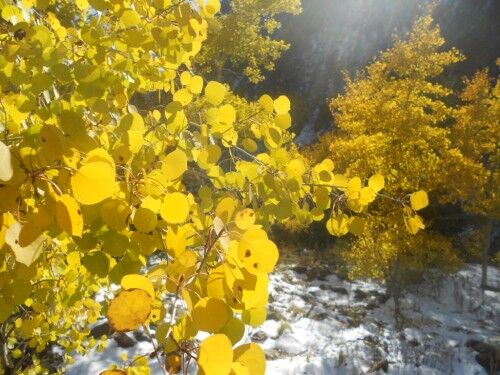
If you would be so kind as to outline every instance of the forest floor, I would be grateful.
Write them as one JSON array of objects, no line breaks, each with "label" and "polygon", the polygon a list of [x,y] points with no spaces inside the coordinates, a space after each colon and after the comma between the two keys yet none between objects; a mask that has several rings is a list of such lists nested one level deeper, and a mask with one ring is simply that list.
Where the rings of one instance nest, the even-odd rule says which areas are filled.
[{"label": "forest floor", "polygon": [[[401,330],[396,329],[394,314],[394,302],[386,297],[384,287],[374,282],[352,282],[324,272],[315,273],[303,266],[283,265],[271,276],[270,301],[267,320],[261,327],[248,329],[242,342],[252,340],[261,344],[268,356],[267,375],[349,375],[375,373],[404,374],[447,374],[470,375],[488,373],[475,361],[475,353],[465,344],[468,339],[486,341],[500,338],[500,293],[488,291],[482,292],[480,288],[480,266],[466,265],[460,272],[449,276],[438,272],[427,272],[423,282],[405,292],[402,303]],[[138,341],[133,347],[126,349],[117,347],[116,342],[112,341],[103,353],[94,352],[83,358],[76,358],[76,363],[67,370],[70,375],[83,374],[97,374],[112,363],[121,363],[121,353],[127,351],[130,358],[138,354],[151,352],[151,345],[145,341]],[[489,284],[500,287],[500,269],[489,267]],[[152,361],[154,374],[161,374],[160,368]]]}]

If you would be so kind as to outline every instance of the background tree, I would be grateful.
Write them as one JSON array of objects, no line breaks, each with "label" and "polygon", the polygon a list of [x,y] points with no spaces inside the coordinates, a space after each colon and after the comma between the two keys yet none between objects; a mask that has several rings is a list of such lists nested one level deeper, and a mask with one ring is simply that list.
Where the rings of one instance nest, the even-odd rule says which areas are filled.
[{"label": "background tree", "polygon": [[500,86],[496,78],[491,79],[487,68],[478,72],[470,79],[465,79],[465,87],[460,97],[462,104],[456,113],[456,124],[452,127],[451,136],[452,146],[457,148],[457,158],[454,162],[454,166],[450,166],[446,171],[451,175],[460,175],[461,177],[454,185],[457,189],[449,192],[451,200],[458,200],[463,208],[467,211],[477,215],[482,233],[482,255],[483,261],[482,286],[487,288],[487,267],[489,260],[489,252],[494,222],[500,218],[500,183],[499,179],[500,163]]},{"label": "background tree", "polygon": [[219,16],[211,20],[206,47],[197,58],[197,62],[205,72],[211,72],[218,80],[222,79],[225,67],[233,71],[229,78],[234,80],[234,71],[244,73],[253,84],[264,80],[264,72],[274,70],[275,64],[283,52],[289,48],[289,44],[282,40],[273,39],[273,34],[280,26],[277,16],[288,13],[295,15],[301,12],[301,0],[230,0],[225,7],[225,11]]},{"label": "background tree", "polygon": [[[373,277],[387,280],[393,293],[397,296],[402,282],[402,271],[421,271],[431,266],[456,267],[460,261],[448,238],[432,230],[420,232],[426,225],[419,213],[427,204],[427,195],[422,192],[411,194],[418,189],[428,191],[432,197],[443,198],[446,189],[455,182],[445,172],[457,156],[450,139],[450,130],[447,125],[453,118],[455,111],[446,101],[453,92],[438,82],[445,68],[462,60],[460,53],[454,49],[441,51],[444,41],[440,34],[439,27],[434,25],[431,16],[417,18],[407,40],[396,39],[393,48],[386,51],[354,79],[346,78],[346,92],[332,100],[331,107],[338,128],[332,133],[325,135],[319,147],[314,146],[313,150],[326,151],[341,171],[348,175],[372,175],[378,173],[386,177],[385,193],[394,198],[389,201],[375,203],[367,218],[363,233],[353,241],[352,248],[345,253],[352,277]],[[394,211],[394,207],[404,207],[403,211]]]}]

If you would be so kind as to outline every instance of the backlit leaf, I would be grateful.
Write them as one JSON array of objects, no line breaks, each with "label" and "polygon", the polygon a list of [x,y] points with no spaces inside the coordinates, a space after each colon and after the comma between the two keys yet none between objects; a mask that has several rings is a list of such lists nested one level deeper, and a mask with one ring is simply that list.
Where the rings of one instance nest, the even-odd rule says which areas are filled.
[{"label": "backlit leaf", "polygon": [[148,318],[151,311],[152,300],[149,294],[142,289],[122,290],[110,303],[107,314],[109,322],[112,328],[117,331],[122,332],[132,331],[138,329]]},{"label": "backlit leaf", "polygon": [[231,368],[233,360],[233,352],[231,342],[224,334],[216,334],[205,339],[200,346],[198,360],[198,364],[203,371],[204,375],[217,375],[228,374]]}]

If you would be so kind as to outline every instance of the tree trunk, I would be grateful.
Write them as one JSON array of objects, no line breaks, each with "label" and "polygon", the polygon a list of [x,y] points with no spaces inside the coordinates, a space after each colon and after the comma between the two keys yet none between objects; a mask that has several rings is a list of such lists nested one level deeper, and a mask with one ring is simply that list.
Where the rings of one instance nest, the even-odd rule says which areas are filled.
[{"label": "tree trunk", "polygon": [[394,315],[396,330],[398,331],[402,330],[402,320],[400,299],[401,295],[401,260],[399,254],[396,259],[393,263],[390,271],[388,283],[388,294],[393,298],[394,304]]},{"label": "tree trunk", "polygon": [[483,289],[487,288],[487,272],[488,268],[489,252],[491,241],[491,235],[493,227],[493,219],[490,217],[486,218],[485,231],[483,241],[482,263],[482,267],[481,288]]}]

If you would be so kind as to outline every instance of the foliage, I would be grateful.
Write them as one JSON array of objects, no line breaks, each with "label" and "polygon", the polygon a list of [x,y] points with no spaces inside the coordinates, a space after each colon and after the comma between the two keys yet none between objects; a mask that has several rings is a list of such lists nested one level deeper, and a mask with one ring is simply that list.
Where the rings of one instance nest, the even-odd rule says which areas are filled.
[{"label": "foliage", "polygon": [[[97,345],[88,327],[106,316],[116,331],[144,329],[157,349],[151,354],[169,371],[185,370],[194,359],[204,374],[244,373],[263,374],[265,367],[263,351],[253,343],[233,348],[242,336],[245,324],[260,325],[266,318],[269,277],[278,260],[278,250],[263,228],[293,217],[305,223],[321,220],[332,207],[335,214],[327,220],[327,230],[334,234],[361,233],[363,222],[356,214],[345,215],[346,206],[357,213],[366,209],[384,186],[384,176],[377,174],[364,184],[359,177],[335,174],[333,161],[326,159],[309,168],[292,143],[290,101],[284,95],[274,99],[266,95],[254,104],[232,94],[224,84],[205,80],[192,71],[207,36],[207,28],[221,7],[218,0],[191,2],[171,0],[133,1],[80,0],[75,2],[39,1],[1,2],[2,29],[0,36],[1,133],[0,150],[0,312],[1,372],[30,374],[59,371],[43,361],[43,353],[57,345],[63,350],[65,361],[71,363],[75,354],[83,354]],[[148,373],[148,357],[140,356],[104,373]],[[157,104],[139,109],[132,104],[139,95],[159,95]],[[262,2],[269,7],[272,16],[285,2]],[[196,338],[199,331],[212,334],[200,344]],[[155,327],[155,337],[150,337],[149,328]],[[102,337],[99,350],[105,346],[106,337]]]},{"label": "foliage", "polygon": [[500,183],[499,179],[500,163],[500,139],[499,135],[500,123],[500,85],[497,79],[491,82],[488,69],[477,72],[471,79],[465,79],[465,87],[460,97],[463,103],[456,113],[456,122],[451,131],[451,137],[452,145],[457,149],[461,156],[458,166],[462,169],[453,168],[450,173],[459,173],[462,177],[457,183],[461,185],[450,193],[451,199],[459,200],[464,208],[468,211],[488,217],[500,219]]},{"label": "foliage", "polygon": [[[436,80],[446,67],[464,59],[456,49],[441,51],[444,41],[437,26],[433,25],[431,15],[417,19],[407,40],[396,39],[393,48],[386,51],[354,79],[346,78],[346,92],[332,100],[331,105],[338,129],[332,133],[325,135],[319,146],[313,146],[314,151],[305,153],[308,159],[313,160],[317,157],[331,157],[347,175],[369,176],[377,173],[386,177],[385,193],[394,199],[374,204],[366,223],[366,227],[361,236],[354,240],[353,248],[345,254],[351,266],[351,276],[390,278],[396,270],[403,266],[422,270],[431,265],[445,264],[451,267],[460,263],[447,238],[431,231],[419,232],[426,226],[420,212],[427,204],[427,191],[444,202],[448,197],[441,190],[461,183],[456,177],[456,169],[451,169],[450,165],[456,165],[460,151],[453,147],[447,125],[455,116],[455,109],[447,104],[447,97],[453,93]],[[477,170],[463,163],[459,166],[477,179]],[[474,188],[474,180],[469,180],[465,183]],[[403,215],[394,208],[403,206]],[[416,189],[425,191],[413,193]]]},{"label": "foliage", "polygon": [[219,79],[223,68],[233,67],[238,71],[242,70],[252,83],[258,83],[264,79],[264,72],[274,70],[275,64],[281,54],[289,48],[289,44],[282,40],[273,39],[273,33],[281,26],[277,18],[280,14],[299,14],[301,10],[301,0],[230,0],[229,5],[229,10],[221,16],[211,20],[206,48],[202,50],[198,62],[206,72],[214,72]]}]

